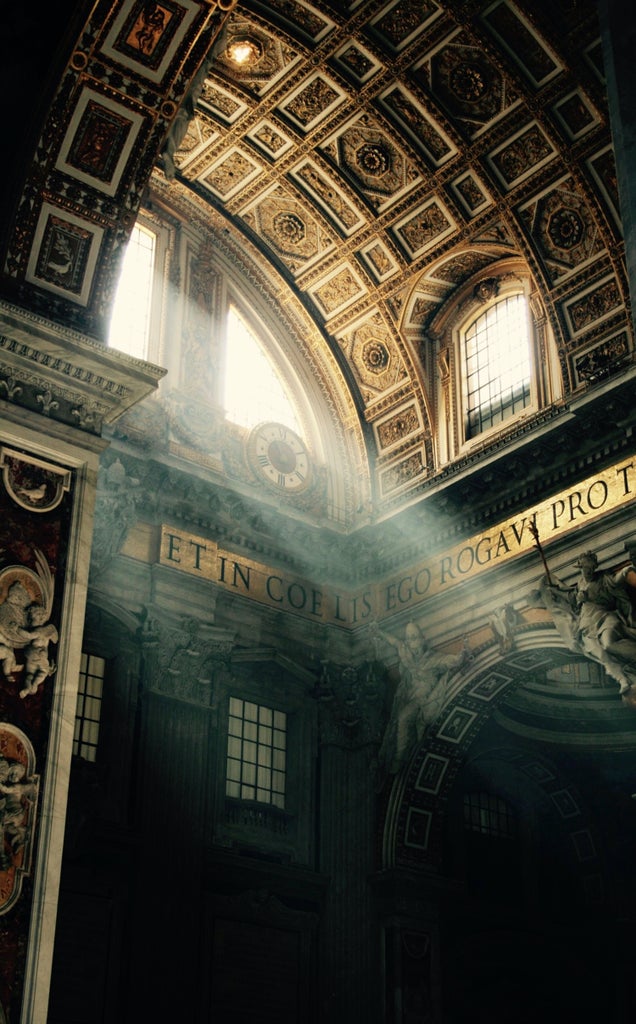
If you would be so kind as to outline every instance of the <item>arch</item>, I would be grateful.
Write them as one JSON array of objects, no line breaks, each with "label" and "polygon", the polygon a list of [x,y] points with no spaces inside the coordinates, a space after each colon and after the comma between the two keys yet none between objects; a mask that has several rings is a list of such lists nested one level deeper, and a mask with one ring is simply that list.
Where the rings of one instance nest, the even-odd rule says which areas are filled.
[{"label": "arch", "polygon": [[[545,407],[559,401],[565,390],[554,336],[547,314],[543,295],[526,260],[517,253],[484,245],[467,247],[439,260],[416,281],[405,304],[403,330],[421,354],[421,368],[433,413],[435,448],[438,465],[443,465],[475,446],[480,446],[514,428],[520,417],[528,419]],[[520,411],[487,430],[471,436],[465,425],[466,403],[466,371],[463,343],[464,334],[469,325],[488,309],[515,295],[524,295],[528,309],[531,372],[529,401]],[[427,294],[437,294],[435,312],[425,326],[417,324],[415,309]],[[438,295],[442,281],[445,293],[441,303]]]},{"label": "arch", "polygon": [[[563,645],[553,629],[542,628],[517,635],[513,650],[502,658],[494,649],[488,651],[466,671],[456,676],[453,695],[410,759],[393,779],[382,809],[381,867],[385,869],[398,867],[439,872],[443,863],[445,818],[448,804],[459,774],[491,720],[497,720],[503,730],[532,743],[536,750],[558,744],[576,750],[596,742],[600,748],[616,743],[617,732],[627,750],[636,747],[636,722],[624,718],[616,690],[600,672],[582,694],[560,682],[543,685],[536,681],[546,679],[549,670],[579,661]],[[542,687],[541,697],[554,700],[554,716],[550,720],[550,703],[543,706],[540,725],[534,721],[533,688]],[[560,788],[553,772],[546,775],[546,793]],[[512,701],[517,690],[523,690],[524,700]],[[526,761],[543,755],[525,752]],[[581,834],[582,850],[588,840]]]}]

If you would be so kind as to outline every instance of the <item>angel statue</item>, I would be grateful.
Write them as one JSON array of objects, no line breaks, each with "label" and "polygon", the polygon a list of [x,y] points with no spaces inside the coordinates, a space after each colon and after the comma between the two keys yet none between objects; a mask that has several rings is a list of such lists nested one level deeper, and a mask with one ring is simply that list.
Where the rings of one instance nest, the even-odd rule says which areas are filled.
[{"label": "angel statue", "polygon": [[[0,665],[6,679],[11,679],[16,673],[25,672],[20,697],[24,698],[35,693],[46,678],[55,672],[55,663],[49,660],[49,645],[59,641],[58,630],[50,620],[54,594],[53,576],[46,560],[40,551],[34,550],[37,572],[23,566],[12,565],[4,567],[0,572]],[[16,654],[19,650],[23,652],[23,661],[19,660]]]},{"label": "angel statue", "polygon": [[373,640],[381,638],[396,649],[400,662],[400,680],[393,699],[389,720],[379,754],[379,762],[390,774],[395,774],[435,720],[439,715],[446,701],[449,677],[469,660],[471,656],[466,644],[459,654],[442,654],[432,649],[417,623],[409,622],[406,627],[404,641],[382,631],[375,622],[370,627]]},{"label": "angel statue", "polygon": [[531,603],[542,605],[549,611],[557,629],[569,649],[602,665],[608,675],[618,682],[620,695],[624,702],[630,704],[636,691],[636,624],[632,602],[626,584],[627,572],[616,575],[598,570],[598,559],[594,551],[583,551],[575,563],[581,574],[573,585],[567,585],[550,575],[536,532],[532,531],[546,568],[546,574],[539,587],[531,596]]}]

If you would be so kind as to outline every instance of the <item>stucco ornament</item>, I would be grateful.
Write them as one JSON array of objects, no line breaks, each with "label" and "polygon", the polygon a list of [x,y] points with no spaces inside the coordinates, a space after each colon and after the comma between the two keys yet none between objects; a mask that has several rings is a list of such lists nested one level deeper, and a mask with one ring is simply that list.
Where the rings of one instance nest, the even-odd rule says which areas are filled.
[{"label": "stucco ornament", "polygon": [[6,682],[14,681],[19,677],[23,683],[19,696],[25,698],[35,694],[43,682],[56,671],[56,664],[49,659],[49,645],[59,641],[58,629],[50,620],[54,594],[54,579],[43,553],[36,549],[34,555],[37,571],[21,565],[9,565],[0,570],[0,666]]},{"label": "stucco ornament", "polygon": [[39,777],[35,772],[35,754],[29,739],[22,731],[7,723],[0,723],[0,916],[4,914],[15,904],[21,893],[23,878],[30,873],[33,849],[33,840],[39,788]]}]

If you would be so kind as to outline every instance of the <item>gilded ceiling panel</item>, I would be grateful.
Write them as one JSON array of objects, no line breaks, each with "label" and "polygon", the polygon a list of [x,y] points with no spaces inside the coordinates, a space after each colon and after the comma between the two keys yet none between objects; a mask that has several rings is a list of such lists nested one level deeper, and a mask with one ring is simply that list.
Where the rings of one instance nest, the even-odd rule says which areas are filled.
[{"label": "gilded ceiling panel", "polygon": [[336,82],[321,71],[317,71],[290,93],[277,107],[277,113],[305,134],[309,133],[346,101],[347,93],[339,87]]},{"label": "gilded ceiling panel", "polygon": [[398,273],[400,268],[396,258],[385,243],[379,238],[375,237],[372,241],[363,246],[360,251],[362,257],[365,263],[370,270],[377,283],[381,283],[388,280]]},{"label": "gilded ceiling panel", "polygon": [[618,310],[622,305],[623,299],[617,279],[614,275],[609,275],[596,282],[583,291],[578,293],[575,298],[563,303],[563,307],[572,339],[575,339],[592,326],[604,321]]},{"label": "gilded ceiling panel", "polygon": [[[268,31],[261,23],[232,12],[224,29],[224,44],[218,48],[217,66],[243,87],[260,96],[264,95],[276,85],[280,79],[291,71],[302,58],[300,52],[278,33]],[[242,62],[237,65],[236,54],[242,57]]]},{"label": "gilded ceiling panel", "polygon": [[258,237],[266,243],[294,274],[305,272],[316,262],[337,247],[334,235],[325,230],[320,221],[290,190],[282,185],[275,185],[240,212],[240,216]]},{"label": "gilded ceiling panel", "polygon": [[420,36],[442,13],[442,8],[431,0],[391,0],[371,21],[371,28],[391,47],[397,51],[404,49]]},{"label": "gilded ceiling panel", "polygon": [[276,124],[270,119],[264,118],[247,130],[246,137],[273,161],[279,160],[294,146],[294,140]]},{"label": "gilded ceiling panel", "polygon": [[325,320],[329,321],[366,295],[366,284],[350,263],[341,263],[327,275],[309,288],[309,292]]},{"label": "gilded ceiling panel", "polygon": [[461,130],[469,137],[476,137],[519,103],[519,94],[510,81],[489,57],[483,48],[472,42],[468,33],[459,31],[454,33],[439,46],[414,65],[413,74],[424,78],[427,88]]},{"label": "gilded ceiling panel", "polygon": [[522,70],[535,89],[545,85],[563,70],[562,64],[545,41],[541,39],[529,20],[510,4],[504,1],[493,5],[483,16],[485,22],[496,38],[500,41],[504,48]]},{"label": "gilded ceiling panel", "polygon": [[255,3],[255,8],[260,9],[292,30],[292,36],[299,33],[306,39],[314,43],[318,43],[334,29],[335,24],[328,14],[317,6],[301,0],[272,0],[268,4]]},{"label": "gilded ceiling panel", "polygon": [[364,113],[342,128],[336,134],[320,146],[321,150],[362,193],[369,204],[380,213],[423,181],[423,177],[415,161],[411,160],[371,115]]},{"label": "gilded ceiling panel", "polygon": [[393,83],[379,97],[379,102],[398,128],[406,133],[411,142],[422,152],[431,168],[436,169],[442,167],[457,154],[457,147],[442,127],[412,92],[399,83]]},{"label": "gilded ceiling panel", "polygon": [[330,217],[334,224],[345,237],[353,234],[365,226],[366,220],[364,213],[347,195],[344,188],[337,183],[334,177],[313,160],[306,158],[290,170],[290,175],[307,195],[318,203],[319,207]]},{"label": "gilded ceiling panel", "polygon": [[417,403],[411,400],[394,411],[378,419],[373,426],[379,452],[383,454],[391,452],[398,445],[410,439],[423,430],[424,426],[420,409]]},{"label": "gilded ceiling panel", "polygon": [[199,177],[199,182],[221,200],[227,201],[241,191],[260,174],[263,166],[244,149],[237,146],[224,151]]},{"label": "gilded ceiling panel", "polygon": [[364,84],[372,78],[382,69],[382,64],[375,55],[357,39],[348,38],[345,43],[336,50],[333,57],[334,65],[348,77],[352,79],[359,86]]},{"label": "gilded ceiling panel", "polygon": [[236,90],[230,90],[222,86],[217,82],[206,79],[203,85],[201,96],[198,102],[201,110],[210,114],[226,125],[230,125],[237,121],[249,108],[247,103],[239,96]]},{"label": "gilded ceiling panel", "polygon": [[576,89],[559,100],[553,107],[556,121],[565,137],[570,142],[574,142],[584,137],[599,124],[599,116],[589,99],[581,89]]},{"label": "gilded ceiling panel", "polygon": [[400,494],[409,489],[416,483],[420,483],[427,474],[428,468],[426,447],[423,445],[378,472],[378,481],[381,499],[393,499]]},{"label": "gilded ceiling panel", "polygon": [[411,211],[394,225],[393,232],[408,257],[414,260],[440,243],[457,231],[457,225],[451,213],[441,200],[435,197],[429,200],[416,209]]},{"label": "gilded ceiling panel", "polygon": [[604,248],[602,234],[591,207],[573,179],[569,176],[520,207],[520,217],[530,233],[532,240],[552,281],[558,281],[575,270],[592,262]]},{"label": "gilded ceiling panel", "polygon": [[510,190],[521,183],[557,156],[556,150],[537,123],[531,121],[488,155],[488,159],[505,190]]},{"label": "gilded ceiling panel", "polygon": [[352,367],[366,403],[373,402],[383,393],[395,387],[398,383],[408,380],[408,373],[397,345],[379,310],[372,310],[364,319],[340,335],[338,339],[341,347]]},{"label": "gilded ceiling panel", "polygon": [[487,189],[474,170],[471,168],[458,176],[451,184],[451,188],[465,215],[471,219],[481,214],[492,205],[493,201]]}]

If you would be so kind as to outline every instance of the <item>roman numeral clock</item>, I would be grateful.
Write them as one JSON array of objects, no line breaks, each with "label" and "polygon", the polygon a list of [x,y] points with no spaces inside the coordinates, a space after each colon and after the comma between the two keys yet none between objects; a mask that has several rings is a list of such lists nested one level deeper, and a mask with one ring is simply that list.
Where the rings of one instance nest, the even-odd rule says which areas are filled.
[{"label": "roman numeral clock", "polygon": [[246,452],[249,464],[259,479],[276,490],[292,495],[306,490],[312,481],[312,465],[306,444],[295,432],[285,425],[273,422],[259,424],[250,433],[247,439]]}]

